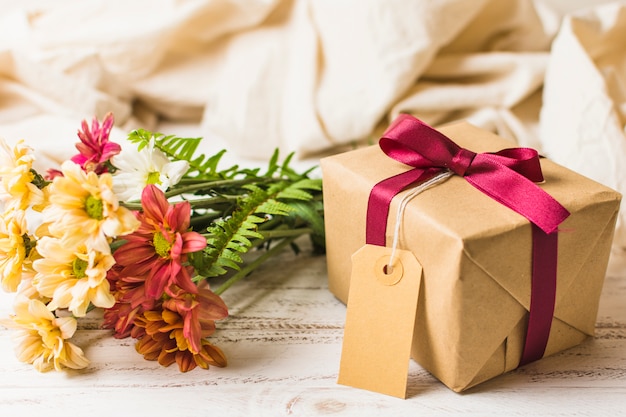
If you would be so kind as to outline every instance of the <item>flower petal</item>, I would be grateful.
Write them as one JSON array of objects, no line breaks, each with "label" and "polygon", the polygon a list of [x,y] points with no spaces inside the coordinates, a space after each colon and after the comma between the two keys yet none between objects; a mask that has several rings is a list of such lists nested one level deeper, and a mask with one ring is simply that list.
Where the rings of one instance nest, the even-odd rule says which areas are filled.
[{"label": "flower petal", "polygon": [[182,235],[183,240],[182,253],[188,253],[195,252],[199,251],[203,249],[207,246],[207,239],[200,234],[196,232],[187,232]]},{"label": "flower petal", "polygon": [[190,224],[190,219],[191,207],[189,202],[185,201],[176,204],[171,207],[167,214],[165,218],[171,229],[181,233],[187,232]]},{"label": "flower petal", "polygon": [[57,325],[61,332],[61,336],[65,339],[71,338],[74,334],[77,328],[77,320],[72,317],[61,317],[63,318],[58,318],[54,320],[55,324]]},{"label": "flower petal", "polygon": [[160,298],[164,291],[164,289],[170,278],[171,274],[171,266],[168,262],[164,264],[158,265],[156,269],[151,272],[147,279],[145,284],[146,286],[145,290],[146,294],[149,298],[156,299]]},{"label": "flower petal", "polygon": [[152,184],[148,184],[143,191],[141,200],[145,215],[149,218],[158,222],[162,222],[170,206],[163,192],[159,188]]}]

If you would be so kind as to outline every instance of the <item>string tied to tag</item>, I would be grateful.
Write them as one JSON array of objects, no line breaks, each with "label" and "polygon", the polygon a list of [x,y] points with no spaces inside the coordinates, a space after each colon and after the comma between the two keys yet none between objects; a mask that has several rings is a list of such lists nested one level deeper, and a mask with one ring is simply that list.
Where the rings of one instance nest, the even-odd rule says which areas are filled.
[{"label": "string tied to tag", "polygon": [[385,272],[391,274],[393,271],[393,266],[397,249],[398,249],[402,223],[406,207],[411,200],[428,189],[444,181],[453,175],[455,173],[446,170],[427,180],[410,190],[410,192],[405,195],[399,203],[396,212],[396,218],[390,256]]},{"label": "string tied to tag", "polygon": [[[369,194],[366,224],[366,243],[381,246],[386,246],[386,232],[390,204],[395,195],[410,186],[427,182],[443,172],[451,172],[462,177],[470,184],[491,198],[515,211],[530,221],[532,226],[532,262],[531,295],[528,328],[520,366],[543,357],[550,331],[556,295],[556,276],[557,236],[558,226],[569,216],[569,212],[557,201],[535,183],[544,181],[538,154],[533,148],[510,148],[491,153],[475,153],[460,147],[446,136],[415,117],[401,113],[385,132],[379,142],[379,146],[387,156],[410,167],[405,171],[377,183]],[[394,242],[399,232],[394,232]],[[398,206],[406,206],[407,202]]]}]

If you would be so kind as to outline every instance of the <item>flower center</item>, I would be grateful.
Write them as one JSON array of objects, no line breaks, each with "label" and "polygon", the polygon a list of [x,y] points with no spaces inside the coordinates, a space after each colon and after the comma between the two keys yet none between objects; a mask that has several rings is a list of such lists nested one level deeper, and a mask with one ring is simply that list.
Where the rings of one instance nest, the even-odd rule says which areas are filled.
[{"label": "flower center", "polygon": [[31,241],[30,237],[26,233],[22,235],[22,238],[25,251],[25,256],[29,256],[31,250],[35,248],[36,246],[36,241]]},{"label": "flower center", "polygon": [[161,185],[162,183],[160,179],[160,173],[158,172],[150,172],[148,175],[147,180],[147,184],[154,184]]},{"label": "flower center", "polygon": [[165,258],[169,257],[171,248],[172,246],[170,242],[165,238],[161,232],[157,232],[153,234],[153,245],[157,254],[162,257]]},{"label": "flower center", "polygon": [[30,169],[30,173],[32,174],[33,178],[31,182],[40,190],[46,187],[50,182],[45,180],[38,172],[33,169]]},{"label": "flower center", "polygon": [[97,220],[103,220],[103,204],[102,200],[98,199],[91,195],[89,195],[86,200],[85,204],[85,208],[88,215],[90,217]]},{"label": "flower center", "polygon": [[76,257],[72,263],[72,270],[74,275],[77,279],[81,279],[85,277],[86,277],[86,271],[88,267],[88,262],[84,260]]}]

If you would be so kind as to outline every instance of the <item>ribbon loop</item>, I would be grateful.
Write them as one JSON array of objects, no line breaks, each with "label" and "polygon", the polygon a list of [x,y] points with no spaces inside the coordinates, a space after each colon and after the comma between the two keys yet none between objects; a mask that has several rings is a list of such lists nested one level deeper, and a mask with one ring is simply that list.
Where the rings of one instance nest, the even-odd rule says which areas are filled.
[{"label": "ribbon loop", "polygon": [[[553,233],[570,213],[558,202],[533,182],[543,181],[538,153],[534,150],[527,148],[518,148],[506,149],[493,153],[475,153],[459,146],[446,136],[423,122],[407,114],[400,114],[383,135],[379,143],[382,150],[390,157],[415,168],[399,176],[406,175],[407,181],[396,180],[397,184],[404,183],[404,187],[392,190],[394,195],[410,184],[409,178],[421,181],[427,180],[442,170],[449,169],[463,177],[472,185],[495,200],[522,215],[546,233]],[[383,181],[374,187],[372,194],[390,193],[389,184]]]}]

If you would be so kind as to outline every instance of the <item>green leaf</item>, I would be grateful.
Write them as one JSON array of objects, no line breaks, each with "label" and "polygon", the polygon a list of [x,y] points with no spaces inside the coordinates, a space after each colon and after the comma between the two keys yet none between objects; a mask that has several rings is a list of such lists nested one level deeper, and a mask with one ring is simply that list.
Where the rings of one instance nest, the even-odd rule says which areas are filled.
[{"label": "green leaf", "polygon": [[257,213],[263,213],[271,215],[287,216],[294,210],[291,206],[287,204],[273,199],[269,199],[261,204],[257,209]]},{"label": "green leaf", "polygon": [[259,239],[263,237],[257,230],[259,224],[266,220],[261,217],[255,215],[259,207],[268,200],[268,194],[259,187],[252,187],[250,193],[241,200],[240,207],[233,212],[229,218],[217,221],[207,229],[211,236],[207,241],[207,246],[202,253],[201,259],[196,256],[192,258],[192,263],[198,272],[206,277],[222,275],[228,271],[224,267],[235,269],[233,266],[243,262],[239,253],[245,252],[253,245],[249,238]]},{"label": "green leaf", "polygon": [[305,179],[300,180],[293,183],[277,194],[277,198],[282,199],[290,199],[307,201],[313,199],[312,194],[308,191],[304,190],[321,190],[321,180],[317,180],[305,178]]},{"label": "green leaf", "polygon": [[324,221],[322,213],[322,202],[303,202],[297,201],[290,203],[290,207],[293,208],[292,215],[301,219],[313,230],[313,234],[321,236],[325,236]]},{"label": "green leaf", "polygon": [[190,167],[187,175],[193,175],[197,177],[220,178],[230,178],[238,171],[238,167],[234,166],[229,169],[218,172],[217,167],[226,150],[222,150],[211,156],[207,156],[203,154],[195,155],[202,138],[198,137],[194,138],[184,138],[173,135],[165,135],[161,133],[151,132],[144,129],[138,129],[131,132],[128,136],[129,141],[138,145],[138,150],[142,149],[149,144],[150,140],[154,139],[154,147],[160,150],[173,160],[183,160],[188,162]]},{"label": "green leaf", "polygon": [[270,177],[274,176],[274,175],[280,167],[279,163],[278,165],[279,152],[278,148],[276,149],[275,149],[268,163],[268,167],[265,175],[266,177]]}]

